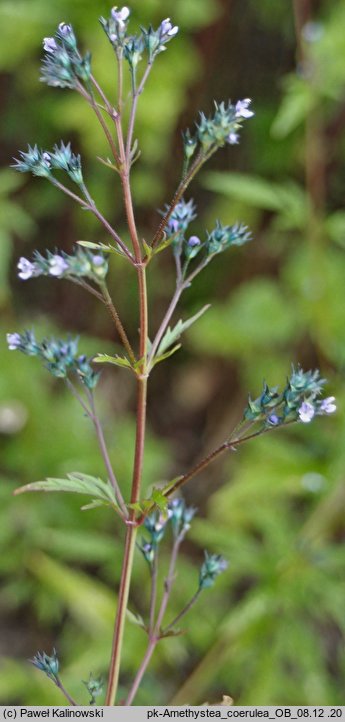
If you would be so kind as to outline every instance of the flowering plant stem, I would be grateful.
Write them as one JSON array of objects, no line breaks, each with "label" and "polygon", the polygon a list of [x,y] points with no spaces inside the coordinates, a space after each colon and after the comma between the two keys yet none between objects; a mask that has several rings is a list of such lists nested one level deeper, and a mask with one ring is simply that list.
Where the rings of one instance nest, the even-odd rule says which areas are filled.
[{"label": "flowering plant stem", "polygon": [[148,634],[148,645],[142,661],[125,702],[126,705],[131,705],[133,701],[156,647],[162,636],[161,626],[165,614],[174,580],[176,563],[179,549],[182,539],[182,534],[175,539],[172,549],[168,573],[164,585],[164,591],[156,620],[154,622],[154,605],[156,594],[156,576],[157,572],[156,565],[156,557],[152,571],[152,579],[154,583],[152,585],[150,611],[150,622]]},{"label": "flowering plant stem", "polygon": [[[180,546],[196,510],[192,507],[188,509],[182,499],[168,500],[173,494],[225,452],[234,450],[241,444],[278,427],[299,421],[309,423],[315,416],[333,413],[336,408],[334,397],[319,399],[324,382],[317,370],[305,372],[300,368],[293,369],[282,393],[265,385],[258,399],[249,399],[242,420],[224,442],[187,472],[160,490],[154,488],[149,499],[141,498],[146,426],[147,389],[149,376],[154,366],[178,351],[180,336],[208,307],[170,329],[169,324],[183,292],[215,256],[233,246],[241,246],[252,238],[248,228],[240,223],[225,227],[219,220],[203,242],[196,236],[189,236],[188,226],[196,217],[193,199],[186,202],[183,196],[194,176],[220,146],[238,144],[238,132],[244,120],[253,116],[250,99],[239,100],[235,105],[215,102],[214,116],[207,118],[202,112],[192,136],[189,130],[184,134],[184,161],[181,179],[150,243],[138,237],[130,180],[131,168],[138,156],[134,132],[138,102],[155,59],[178,32],[167,17],[156,30],[141,28],[141,35],[127,36],[127,27],[130,11],[126,6],[120,9],[114,6],[109,19],[99,18],[116,55],[118,80],[117,105],[113,106],[91,71],[91,54],[80,55],[72,26],[60,22],[55,38],[44,38],[43,78],[49,85],[73,88],[82,95],[97,118],[110,148],[113,160],[98,159],[118,173],[120,177],[131,247],[121,237],[97,206],[84,182],[80,155],[72,152],[71,143],[55,145],[52,152],[42,151],[35,145],[15,159],[15,169],[45,178],[95,217],[110,237],[112,245],[81,240],[74,255],[47,251],[46,258],[36,250],[33,261],[21,257],[18,264],[19,277],[23,280],[44,275],[70,279],[98,298],[108,309],[127,357],[100,355],[94,359],[78,353],[78,339],[44,339],[39,343],[33,331],[7,334],[9,348],[39,358],[54,377],[63,378],[93,425],[107,475],[107,481],[81,473],[68,474],[66,479],[51,478],[26,485],[15,491],[70,491],[91,496],[92,502],[83,509],[100,504],[111,506],[125,524],[124,548],[105,704],[112,707],[116,702],[125,625],[138,527],[143,525],[150,538],[138,546],[151,567],[151,588],[148,625],[139,617],[139,624],[148,634],[147,648],[126,700],[128,706],[132,703],[156,646],[161,639],[177,633],[174,628],[196,602],[201,591],[212,586],[217,576],[226,569],[227,563],[220,555],[205,553],[197,590],[190,600],[164,629],[163,624],[175,577],[175,567]],[[113,467],[93,395],[99,376],[90,364],[93,360],[130,368],[136,379],[136,430],[130,502],[127,506]],[[122,255],[136,272],[139,313],[139,350],[133,349],[105,281],[109,265],[106,253]],[[148,308],[146,269],[154,255],[172,245],[176,268],[176,285],[174,294],[149,349]],[[158,605],[158,548],[169,521],[174,539],[162,596]],[[76,705],[58,678],[59,662],[55,648],[52,656],[39,652],[31,662],[55,683],[71,705]],[[132,84],[132,93],[126,134],[123,126],[124,90],[123,60],[128,61]],[[93,704],[101,692],[101,680],[90,677],[87,686]],[[63,171],[78,188],[78,194],[55,178],[55,171]],[[145,50],[147,63],[137,85],[137,67]]]},{"label": "flowering plant stem", "polygon": [[[129,230],[134,251],[139,293],[140,339],[140,345],[139,356],[141,360],[141,366],[140,373],[137,377],[137,395],[136,436],[131,495],[131,504],[138,503],[140,496],[145,439],[146,421],[147,387],[147,357],[148,319],[148,311],[146,277],[146,270],[142,258],[141,250],[136,227],[130,183],[130,148],[131,136],[128,132],[127,149],[126,153],[121,122],[121,117],[118,113],[115,118],[115,122],[120,152],[120,175]],[[115,701],[118,683],[124,628],[132,570],[137,530],[135,526],[135,513],[133,509],[127,524],[124,555],[121,575],[118,606],[115,623],[106,699],[106,705],[112,706]],[[133,132],[136,103],[133,97],[130,131]]]}]

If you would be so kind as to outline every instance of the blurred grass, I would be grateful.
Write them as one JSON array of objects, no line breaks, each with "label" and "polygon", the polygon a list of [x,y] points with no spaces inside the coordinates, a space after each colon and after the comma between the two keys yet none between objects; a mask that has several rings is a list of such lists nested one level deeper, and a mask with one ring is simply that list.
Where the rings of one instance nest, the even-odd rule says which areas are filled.
[{"label": "blurred grass", "polygon": [[[253,96],[256,116],[243,133],[241,147],[224,149],[192,189],[202,213],[194,232],[211,229],[217,216],[226,224],[240,219],[252,224],[253,244],[215,262],[186,295],[182,317],[214,298],[213,307],[187,334],[183,351],[158,369],[152,383],[145,474],[146,486],[174,476],[227,435],[240,415],[248,391],[258,394],[264,377],[271,384],[283,382],[292,362],[320,368],[330,381],[328,393],[337,395],[339,410],[334,418],[317,420],[313,425],[262,439],[228,459],[186,489],[187,498],[201,507],[182,560],[170,615],[174,616],[193,592],[204,547],[227,556],[232,564],[211,593],[205,594],[186,624],[186,635],[161,643],[138,696],[137,704],[202,702],[230,694],[237,704],[344,704],[344,472],[344,309],[345,305],[344,214],[344,0],[320,2],[321,38],[306,48],[315,80],[295,73],[295,43],[290,5],[255,1],[167,0],[163,11],[158,0],[132,1],[135,22],[157,24],[168,14],[184,31],[159,59],[142,99],[136,131],[144,151],[133,175],[141,231],[148,239],[158,220],[156,209],[167,203],[180,170],[180,130],[190,124],[199,106],[209,112],[213,98]],[[0,609],[0,703],[59,704],[62,700],[50,683],[24,661],[39,649],[57,647],[63,662],[63,678],[73,695],[88,702],[80,680],[106,671],[111,641],[111,618],[121,562],[122,534],[107,511],[80,512],[78,500],[55,495],[13,498],[12,491],[21,484],[75,470],[104,475],[92,431],[72,398],[29,358],[10,354],[1,342],[0,411],[1,479],[0,568]],[[12,156],[29,142],[49,147],[58,140],[71,138],[84,156],[91,191],[121,231],[125,226],[119,189],[110,173],[93,158],[105,154],[103,139],[88,109],[71,92],[48,89],[38,83],[40,38],[51,34],[60,20],[72,21],[86,46],[92,48],[97,77],[112,91],[111,54],[97,24],[98,15],[109,12],[109,3],[27,0],[14,3],[0,2],[2,37],[0,56],[3,104],[0,191],[0,298],[3,332],[35,326],[37,333],[82,332],[81,348],[90,353],[112,350],[112,330],[107,318],[86,298],[63,282],[18,284],[13,269],[19,255],[57,245],[67,251],[76,239],[104,240],[98,227],[39,180],[21,179],[6,169]],[[125,371],[106,372],[101,383],[99,403],[118,476],[128,490],[133,443],[133,386]],[[134,339],[137,333],[136,296],[133,278],[120,264],[113,264],[113,283],[122,313]],[[159,321],[174,281],[168,253],[158,261],[149,285],[153,324]],[[314,113],[318,124],[311,151],[324,147],[319,171],[324,188],[323,202],[314,215],[312,189],[304,182],[310,144],[305,131]],[[122,679],[126,689],[146,646],[143,631],[128,623]],[[137,558],[130,607],[145,615],[149,594],[146,565]]]}]

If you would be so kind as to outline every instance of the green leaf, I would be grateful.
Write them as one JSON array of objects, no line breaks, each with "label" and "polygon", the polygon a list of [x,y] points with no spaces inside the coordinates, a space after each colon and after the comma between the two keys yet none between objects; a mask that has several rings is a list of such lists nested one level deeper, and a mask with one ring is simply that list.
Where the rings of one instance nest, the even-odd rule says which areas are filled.
[{"label": "green leaf", "polygon": [[169,500],[168,499],[164,494],[161,489],[155,488],[154,488],[151,495],[150,499],[148,499],[148,501],[153,502],[161,511],[165,511]]},{"label": "green leaf", "polygon": [[43,481],[34,482],[21,487],[15,490],[14,494],[19,494],[29,492],[41,491],[52,492],[64,492],[91,495],[94,499],[92,505],[99,500],[101,503],[117,507],[117,504],[113,489],[109,483],[104,482],[100,479],[92,476],[76,472],[67,475],[67,479],[49,478]]},{"label": "green leaf", "polygon": [[99,500],[94,499],[93,501],[88,504],[82,506],[81,509],[82,511],[89,510],[90,510],[101,507],[102,506],[107,506],[107,502],[106,502]]},{"label": "green leaf", "polygon": [[148,259],[150,259],[151,258],[153,254],[153,250],[151,246],[148,245],[144,239],[142,241],[144,249]]},{"label": "green leaf", "polygon": [[178,340],[183,332],[184,332],[197,320],[210,308],[210,303],[202,308],[199,312],[189,319],[185,321],[179,320],[174,328],[172,330],[169,326],[158,348],[156,358],[162,356],[167,350],[171,346]]},{"label": "green leaf", "polygon": [[185,630],[175,630],[171,629],[166,632],[163,631],[165,630],[161,630],[160,633],[159,638],[161,639],[171,637],[176,637],[184,635],[186,633]]},{"label": "green leaf", "polygon": [[285,94],[271,129],[272,136],[279,139],[284,138],[297,128],[300,124],[304,122],[307,116],[312,113],[318,100],[315,90],[310,83],[295,75],[290,75],[285,82]]},{"label": "green leaf", "polygon": [[173,240],[174,236],[168,236],[167,238],[166,234],[165,234],[162,241],[159,244],[154,250],[154,254],[160,253],[160,252],[164,250],[171,245],[171,244]]},{"label": "green leaf", "polygon": [[177,344],[177,345],[173,347],[173,348],[161,355],[154,358],[152,366],[153,367],[160,362],[168,358],[181,348],[181,344]]},{"label": "green leaf", "polygon": [[126,614],[128,621],[135,625],[140,627],[141,628],[146,631],[146,626],[144,621],[141,615],[137,613],[132,612],[131,610],[127,609]]},{"label": "green leaf", "polygon": [[77,241],[77,243],[81,246],[92,250],[96,250],[101,251],[105,253],[112,253],[122,255],[124,254],[114,247],[108,244],[99,243],[84,241]]},{"label": "green leaf", "polygon": [[281,188],[279,184],[267,181],[259,177],[242,173],[236,173],[212,172],[206,174],[203,178],[203,185],[208,189],[255,207],[275,211],[280,211],[284,206],[285,199],[282,197],[280,192]]},{"label": "green leaf", "polygon": [[116,356],[112,356],[105,354],[98,354],[94,359],[93,357],[93,362],[98,363],[108,363],[122,367],[133,369],[131,362],[125,357]]}]

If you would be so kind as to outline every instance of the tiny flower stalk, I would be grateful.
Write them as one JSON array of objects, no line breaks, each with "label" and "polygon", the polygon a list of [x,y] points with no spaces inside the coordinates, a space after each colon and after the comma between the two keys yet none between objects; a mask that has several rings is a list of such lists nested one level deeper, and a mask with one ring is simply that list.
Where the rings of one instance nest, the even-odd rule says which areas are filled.
[{"label": "tiny flower stalk", "polygon": [[[265,384],[258,398],[249,397],[241,420],[226,440],[188,471],[161,489],[154,489],[149,499],[141,497],[146,431],[147,385],[156,364],[164,361],[179,349],[181,335],[207,310],[207,306],[190,318],[170,325],[182,294],[203,270],[222,253],[235,253],[252,239],[250,230],[241,221],[227,226],[217,219],[212,230],[196,235],[192,228],[198,212],[193,200],[186,198],[187,189],[197,173],[219,148],[238,145],[243,124],[254,116],[250,99],[215,103],[211,115],[201,112],[193,129],[184,131],[182,138],[183,165],[181,179],[170,203],[166,205],[151,239],[143,239],[136,223],[131,183],[131,168],[140,151],[134,133],[138,102],[154,65],[178,35],[179,29],[170,18],[163,19],[158,28],[142,27],[130,35],[131,12],[129,7],[114,6],[108,17],[99,20],[113,51],[118,72],[117,105],[112,104],[92,73],[90,52],[81,54],[73,27],[62,21],[53,36],[43,39],[44,54],[41,79],[50,86],[77,91],[90,106],[102,129],[113,159],[102,161],[119,174],[128,229],[128,243],[102,213],[89,192],[80,154],[73,151],[70,143],[62,141],[50,150],[43,150],[36,144],[19,153],[13,168],[46,180],[97,219],[109,242],[80,241],[71,254],[56,248],[18,259],[18,277],[24,282],[44,276],[57,280],[70,280],[89,292],[107,307],[126,355],[88,357],[78,350],[79,339],[71,336],[66,339],[46,338],[38,340],[33,330],[12,331],[7,334],[8,349],[39,359],[54,379],[62,379],[93,424],[108,481],[77,472],[67,474],[67,479],[51,479],[26,485],[16,491],[64,491],[91,495],[92,503],[81,508],[88,509],[101,505],[110,507],[121,521],[125,530],[123,557],[105,703],[109,706],[116,704],[125,625],[135,549],[140,551],[149,567],[151,589],[147,623],[139,623],[148,635],[147,649],[127,696],[126,704],[132,704],[155,648],[161,639],[180,633],[177,626],[204,591],[212,587],[219,575],[227,569],[227,563],[221,555],[206,552],[193,595],[174,619],[164,626],[174,584],[179,550],[196,512],[173,494],[222,455],[263,434],[294,423],[310,424],[318,416],[330,415],[336,410],[335,397],[322,397],[325,382],[317,371],[303,371],[302,367],[293,368],[282,390]],[[134,371],[136,387],[136,426],[131,489],[128,501],[123,494],[122,481],[113,468],[94,395],[101,377],[93,362],[106,362]],[[121,255],[135,272],[138,290],[139,342],[131,344],[107,285],[110,267],[109,258]],[[146,273],[157,253],[169,248],[176,268],[176,289],[158,328],[150,335]],[[76,704],[65,689],[59,677],[59,663],[55,650],[52,655],[38,653],[32,661],[61,691],[72,706]],[[160,548],[170,538],[172,542],[169,564],[163,587],[159,588],[158,561],[161,566]],[[127,125],[123,116],[123,74],[126,67],[132,84]],[[102,691],[102,680],[91,676],[85,685],[90,696],[90,705],[95,705]],[[143,534],[137,544],[139,526]]]},{"label": "tiny flower stalk", "polygon": [[71,706],[77,706],[77,703],[69,694],[62,683],[58,673],[59,671],[59,662],[56,651],[54,648],[52,655],[50,656],[43,652],[38,652],[30,661],[34,667],[43,672],[55,685],[60,690]]}]

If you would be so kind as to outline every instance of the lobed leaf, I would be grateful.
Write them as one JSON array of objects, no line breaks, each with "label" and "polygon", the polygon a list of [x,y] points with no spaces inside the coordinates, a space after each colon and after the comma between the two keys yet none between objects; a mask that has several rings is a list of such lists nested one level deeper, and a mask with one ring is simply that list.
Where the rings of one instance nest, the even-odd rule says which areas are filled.
[{"label": "lobed leaf", "polygon": [[96,505],[103,504],[111,505],[117,507],[117,504],[113,489],[109,483],[105,482],[98,478],[77,472],[67,474],[67,479],[53,478],[47,478],[46,480],[30,483],[15,490],[14,494],[18,495],[22,493],[39,491],[52,492],[64,492],[90,495],[93,499],[92,503],[82,508],[92,508]]},{"label": "lobed leaf", "polygon": [[157,358],[161,357],[180,337],[184,332],[210,308],[210,304],[207,304],[197,313],[189,319],[185,321],[179,320],[174,328],[168,328],[158,348],[157,353]]}]

